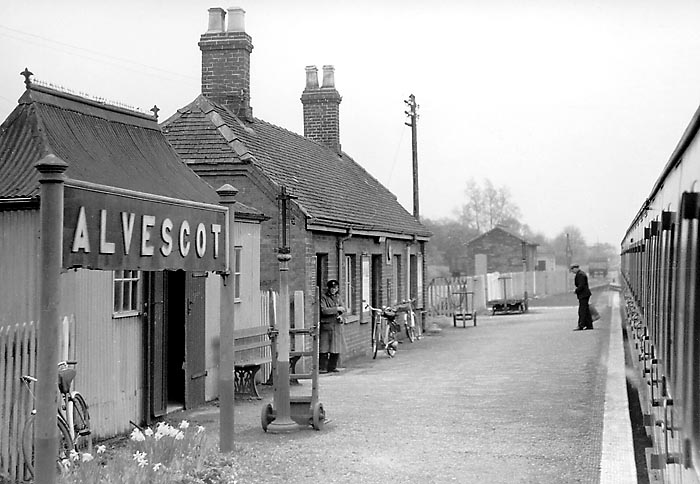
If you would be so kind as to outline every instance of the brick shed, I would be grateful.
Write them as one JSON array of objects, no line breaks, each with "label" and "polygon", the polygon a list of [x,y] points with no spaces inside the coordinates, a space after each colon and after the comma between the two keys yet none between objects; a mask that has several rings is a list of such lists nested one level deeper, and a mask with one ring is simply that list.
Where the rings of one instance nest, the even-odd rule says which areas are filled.
[{"label": "brick shed", "polygon": [[528,271],[535,270],[537,258],[537,244],[529,241],[501,226],[496,227],[474,238],[467,243],[467,249],[463,264],[463,270],[469,275],[497,272],[503,273],[518,272],[523,271],[523,259],[525,259]]}]

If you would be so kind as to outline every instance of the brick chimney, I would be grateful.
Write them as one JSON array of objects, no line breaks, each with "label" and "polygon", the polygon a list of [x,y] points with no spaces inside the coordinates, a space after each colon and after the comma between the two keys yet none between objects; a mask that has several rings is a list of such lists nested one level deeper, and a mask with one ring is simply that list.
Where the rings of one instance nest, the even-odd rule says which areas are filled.
[{"label": "brick chimney", "polygon": [[227,13],[223,8],[209,8],[209,22],[207,32],[201,35],[199,46],[202,53],[202,94],[213,101],[226,106],[239,117],[252,120],[252,109],[250,105],[250,55],[253,49],[251,37],[245,33],[244,19],[245,11],[239,7],[230,7],[228,11],[228,28],[225,28],[225,20]]},{"label": "brick chimney", "polygon": [[300,99],[303,105],[304,129],[304,136],[308,138],[319,142],[338,152],[341,151],[339,132],[339,105],[342,99],[335,87],[333,66],[327,65],[323,67],[323,82],[319,89],[317,66],[306,66],[306,86]]}]

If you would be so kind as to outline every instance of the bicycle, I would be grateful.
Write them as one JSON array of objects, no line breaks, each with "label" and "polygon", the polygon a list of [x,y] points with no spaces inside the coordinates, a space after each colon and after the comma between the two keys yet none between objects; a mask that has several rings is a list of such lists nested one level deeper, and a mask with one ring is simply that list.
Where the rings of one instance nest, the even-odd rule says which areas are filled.
[{"label": "bicycle", "polygon": [[402,301],[395,307],[396,313],[405,313],[405,317],[404,324],[405,332],[410,342],[413,342],[422,338],[422,328],[420,323],[416,325],[416,318],[414,306],[415,300],[414,298],[409,300]]},{"label": "bicycle", "polygon": [[[92,437],[88,407],[83,396],[79,392],[71,390],[72,383],[76,374],[74,367],[78,361],[63,361],[58,364],[58,387],[61,395],[59,401],[57,411],[57,423],[59,434],[59,447],[57,459],[58,467],[66,459],[70,459],[72,452],[92,453]],[[21,449],[27,471],[31,479],[34,477],[34,430],[37,410],[33,408],[25,423],[22,434]],[[31,389],[30,384],[38,381],[34,376],[24,375],[20,377],[35,402],[35,396]]]},{"label": "bicycle", "polygon": [[398,345],[398,341],[396,336],[401,329],[399,323],[395,322],[397,313],[395,309],[391,307],[375,308],[366,303],[366,308],[373,312],[372,325],[372,356],[375,360],[381,345],[389,357],[393,357],[396,353]]}]

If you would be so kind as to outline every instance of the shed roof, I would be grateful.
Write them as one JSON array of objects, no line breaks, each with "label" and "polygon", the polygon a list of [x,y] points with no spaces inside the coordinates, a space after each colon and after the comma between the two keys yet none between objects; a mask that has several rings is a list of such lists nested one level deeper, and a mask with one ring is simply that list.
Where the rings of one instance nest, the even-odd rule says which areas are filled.
[{"label": "shed roof", "polygon": [[178,199],[217,204],[219,200],[217,193],[184,164],[162,134],[155,117],[28,82],[27,89],[20,99],[19,104],[0,127],[0,198],[36,198],[39,192],[38,173],[33,164],[48,154],[54,154],[68,164],[66,176],[71,179],[138,191]]},{"label": "shed roof", "polygon": [[539,244],[529,241],[525,239],[519,235],[504,227],[499,225],[486,232],[475,237],[467,242],[467,245],[470,245],[477,241],[490,235],[497,231],[503,232],[510,236],[519,240],[530,246],[538,246]]},{"label": "shed roof", "polygon": [[390,191],[345,153],[338,153],[319,143],[285,129],[255,118],[250,121],[245,121],[235,116],[226,108],[201,95],[162,124],[163,131],[170,142],[186,163],[193,167],[199,164],[252,164],[276,185],[285,187],[296,197],[295,201],[306,214],[309,223],[316,226],[345,228],[405,235],[427,238],[432,234],[404,208]]}]

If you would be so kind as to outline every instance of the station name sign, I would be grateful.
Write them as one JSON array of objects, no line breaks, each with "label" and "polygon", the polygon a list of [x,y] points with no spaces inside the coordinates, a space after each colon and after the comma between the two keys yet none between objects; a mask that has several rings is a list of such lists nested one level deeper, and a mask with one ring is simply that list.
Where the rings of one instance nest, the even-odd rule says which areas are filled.
[{"label": "station name sign", "polygon": [[65,184],[64,196],[63,268],[79,267],[106,270],[135,270],[158,271],[162,270],[213,271],[226,271],[226,209],[222,206],[179,200],[109,187],[90,185],[72,181]]}]

